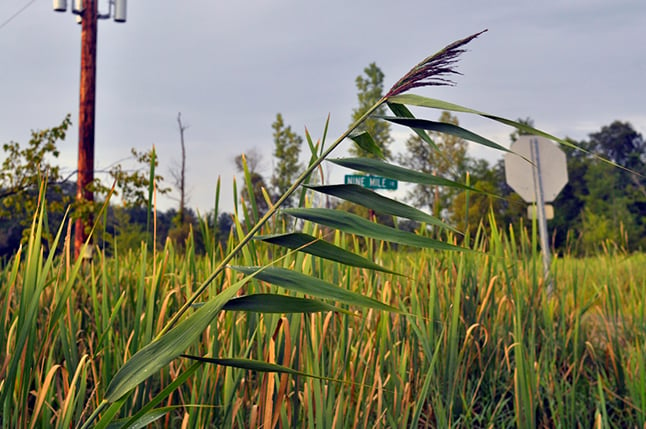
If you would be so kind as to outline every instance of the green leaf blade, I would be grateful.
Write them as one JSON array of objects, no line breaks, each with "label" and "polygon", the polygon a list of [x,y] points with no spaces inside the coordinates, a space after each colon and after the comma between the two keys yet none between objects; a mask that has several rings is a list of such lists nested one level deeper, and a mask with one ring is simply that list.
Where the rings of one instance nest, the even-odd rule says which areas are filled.
[{"label": "green leaf blade", "polygon": [[445,101],[421,96],[413,94],[402,94],[389,97],[388,102],[406,105],[411,105],[419,107],[431,108],[456,112],[467,113],[479,115],[485,115],[484,113],[473,109]]},{"label": "green leaf blade", "polygon": [[114,421],[107,426],[107,429],[117,429],[121,428],[134,429],[139,429],[144,428],[153,423],[170,412],[184,408],[184,406],[168,406],[165,407],[153,409],[147,412],[134,421],[130,421],[129,419],[120,419]]},{"label": "green leaf blade", "polygon": [[262,372],[267,372],[286,373],[291,375],[300,376],[316,377],[300,371],[281,365],[258,360],[238,358],[215,358],[190,355],[183,355],[182,357],[201,362],[231,367],[241,369]]},{"label": "green leaf blade", "polygon": [[234,266],[230,268],[248,275],[253,275],[258,280],[273,284],[284,288],[290,290],[318,297],[320,298],[333,300],[356,306],[367,307],[392,312],[400,313],[401,311],[396,308],[358,293],[350,291],[323,280],[298,272],[282,268],[272,267],[268,267],[261,270],[259,267],[252,267]]},{"label": "green leaf blade", "polygon": [[377,160],[365,158],[339,158],[335,159],[331,159],[330,162],[348,168],[390,178],[407,182],[415,183],[434,186],[444,186],[477,192],[483,192],[475,188],[447,179],[398,166]]},{"label": "green leaf blade", "polygon": [[380,147],[376,143],[372,137],[369,133],[364,131],[360,133],[350,135],[349,138],[355,142],[361,149],[378,157],[379,158],[383,159],[384,155]]},{"label": "green leaf blade", "polygon": [[459,233],[456,229],[436,218],[418,209],[386,197],[377,193],[357,185],[349,184],[345,185],[331,185],[309,186],[307,187],[313,190],[340,198],[363,206],[371,209],[378,213],[405,218],[433,225]]},{"label": "green leaf blade", "polygon": [[470,249],[452,245],[447,243],[375,223],[356,215],[338,210],[319,208],[310,208],[306,209],[288,209],[283,211],[292,216],[337,229],[349,233],[410,246],[440,250],[458,251],[475,252]]},{"label": "green leaf blade", "polygon": [[456,125],[449,123],[439,122],[422,119],[412,118],[383,117],[381,118],[393,123],[405,126],[414,129],[420,129],[438,132],[451,135],[489,147],[505,152],[510,152],[510,150],[484,137]]},{"label": "green leaf blade", "polygon": [[613,166],[640,176],[644,176],[643,175],[587,150],[565,139],[560,138],[548,133],[523,123],[473,109],[445,101],[434,99],[413,94],[399,94],[388,98],[388,103],[393,103],[445,110],[472,114],[481,116],[515,128],[524,133],[534,135],[541,136],[570,148],[583,152],[601,161]]},{"label": "green leaf blade", "polygon": [[284,247],[294,250],[298,250],[325,259],[351,266],[385,272],[392,274],[403,275],[378,265],[369,260],[326,241],[310,235],[296,232],[297,233],[291,233],[261,236],[256,237],[256,239]]},{"label": "green leaf blade", "polygon": [[224,305],[224,310],[231,311],[238,311],[281,314],[284,313],[308,313],[334,311],[337,312],[345,312],[345,310],[338,308],[334,306],[314,299],[304,298],[273,294],[252,294],[231,299]]},{"label": "green leaf blade", "polygon": [[320,376],[300,371],[278,364],[258,360],[241,358],[215,358],[190,355],[183,355],[183,357],[200,362],[225,366],[245,370],[274,373],[283,373],[295,376],[301,376],[339,383],[348,383],[343,380]]},{"label": "green leaf blade", "polygon": [[[387,104],[389,108],[397,118],[415,118],[414,116],[406,106],[402,104],[388,102]],[[437,150],[439,150],[438,147],[425,130],[418,128],[413,127],[412,130],[424,141],[430,145]]]},{"label": "green leaf blade", "polygon": [[115,402],[135,387],[179,356],[198,338],[211,322],[216,315],[248,280],[244,279],[221,292],[188,317],[179,323],[173,328],[138,351],[122,366],[112,379],[105,393],[105,400],[109,402]]}]

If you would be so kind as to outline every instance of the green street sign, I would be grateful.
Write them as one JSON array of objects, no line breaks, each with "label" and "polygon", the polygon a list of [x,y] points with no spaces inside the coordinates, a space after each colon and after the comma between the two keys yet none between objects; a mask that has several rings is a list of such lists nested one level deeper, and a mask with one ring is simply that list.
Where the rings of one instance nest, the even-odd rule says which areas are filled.
[{"label": "green street sign", "polygon": [[377,189],[396,190],[398,185],[398,181],[393,179],[378,176],[354,175],[345,175],[345,184],[354,184],[359,185],[366,188],[373,189]]}]

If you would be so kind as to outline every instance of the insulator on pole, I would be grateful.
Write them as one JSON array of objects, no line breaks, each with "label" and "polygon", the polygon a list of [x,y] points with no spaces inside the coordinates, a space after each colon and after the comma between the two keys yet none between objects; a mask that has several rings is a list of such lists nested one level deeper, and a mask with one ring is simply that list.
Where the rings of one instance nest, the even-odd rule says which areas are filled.
[{"label": "insulator on pole", "polygon": [[67,0],[53,0],[53,7],[54,11],[61,12],[65,12],[67,9]]},{"label": "insulator on pole", "polygon": [[119,22],[121,23],[126,22],[126,16],[127,0],[115,0],[115,5],[114,20],[115,22]]},{"label": "insulator on pole", "polygon": [[84,1],[82,0],[73,0],[73,3],[72,12],[76,14],[82,14],[85,7],[84,5]]}]

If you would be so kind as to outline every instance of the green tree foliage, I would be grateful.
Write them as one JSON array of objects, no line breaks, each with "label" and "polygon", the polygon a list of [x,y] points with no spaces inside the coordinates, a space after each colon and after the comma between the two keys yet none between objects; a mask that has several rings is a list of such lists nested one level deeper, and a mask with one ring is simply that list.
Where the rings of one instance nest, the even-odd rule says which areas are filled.
[{"label": "green tree foliage", "polygon": [[[646,143],[642,135],[635,130],[628,122],[614,121],[611,125],[605,126],[598,132],[590,134],[590,140],[588,145],[590,150],[622,166],[637,172],[643,172],[646,161]],[[630,183],[636,175],[623,175],[623,179]]]},{"label": "green tree foliage", "polygon": [[[95,195],[95,202],[75,200],[76,186],[70,180],[73,175],[63,178],[60,167],[56,162],[60,154],[58,144],[65,139],[67,131],[71,125],[70,114],[58,125],[48,129],[32,131],[30,140],[24,148],[19,142],[7,142],[2,146],[4,158],[0,168],[0,253],[10,253],[18,246],[26,226],[29,225],[38,202],[39,187],[46,179],[47,187],[47,211],[49,223],[59,225],[63,213],[68,207],[72,207],[71,218],[90,216],[96,219],[98,208],[102,206],[113,185],[115,186],[115,194],[121,197],[123,205],[129,207],[142,207],[147,204],[150,178],[151,163],[157,164],[153,150],[140,152],[132,148],[132,154],[139,166],[131,170],[126,170],[119,164],[107,171],[110,183],[106,184],[97,178],[91,185]],[[164,179],[159,175],[155,175],[157,193],[167,193],[169,189],[158,186]],[[50,237],[46,230],[44,238]]]},{"label": "green tree foliage", "polygon": [[451,203],[450,220],[457,229],[463,232],[468,232],[473,237],[481,223],[487,232],[491,230],[492,215],[496,225],[506,230],[510,227],[519,226],[519,221],[525,214],[526,205],[522,200],[506,183],[503,159],[491,165],[484,159],[473,160],[468,158],[469,184],[483,193],[462,191],[454,197]]},{"label": "green tree foliage", "polygon": [[[520,135],[527,135],[529,134],[525,132],[517,129],[513,129],[515,130],[510,134],[510,139],[512,143],[516,141]],[[517,122],[531,127],[535,127],[534,122],[534,120],[530,117],[526,117],[528,118],[521,118],[517,119]]]},{"label": "green tree foliage", "polygon": [[472,186],[482,193],[470,192],[467,197],[467,192],[461,192],[452,200],[451,207],[451,222],[458,230],[473,237],[481,224],[487,231],[491,231],[491,219],[490,214],[495,212],[495,206],[496,200],[490,194],[494,194],[496,190],[493,182],[484,180],[476,182]]},{"label": "green tree foliage", "polygon": [[184,213],[184,222],[179,225],[177,221],[179,213],[173,218],[172,227],[168,232],[168,238],[174,242],[175,248],[183,252],[188,250],[189,242],[196,253],[204,253],[204,238],[202,234],[195,232],[199,230],[199,221],[195,213],[190,209],[185,208]]},{"label": "green tree foliage", "polygon": [[[555,218],[547,222],[551,233],[551,246],[557,250],[575,254],[592,254],[611,243],[627,250],[646,249],[646,188],[644,178],[637,173],[646,171],[644,138],[629,124],[617,121],[597,132],[591,133],[589,141],[571,142],[585,151],[561,147],[566,152],[569,182],[554,202]],[[450,219],[458,229],[467,230],[473,234],[482,220],[484,228],[488,228],[489,213],[493,213],[496,223],[506,229],[511,226],[515,228],[521,225],[520,220],[526,218],[526,204],[506,183],[503,160],[491,166],[484,160],[475,161],[467,157],[471,185],[477,188],[503,198],[492,198],[485,194],[469,193],[467,213],[466,193],[462,192],[453,199]],[[600,160],[598,155],[627,168],[618,168]],[[531,117],[518,122],[533,126]],[[509,136],[513,142],[521,133],[515,132]]]},{"label": "green tree foliage", "polygon": [[[575,252],[576,242],[579,235],[583,212],[585,204],[584,197],[587,192],[587,185],[585,180],[586,172],[590,164],[590,156],[585,152],[566,147],[561,147],[566,153],[568,176],[568,183],[561,192],[553,203],[555,210],[555,217],[547,223],[552,233],[552,246],[556,249],[562,249],[569,253]],[[571,142],[588,151],[587,142]]]},{"label": "green tree foliage", "polygon": [[[453,198],[451,204],[450,219],[460,231],[469,232],[472,237],[481,223],[487,232],[492,228],[491,221],[493,220],[497,226],[507,230],[512,227],[516,230],[515,237],[520,236],[518,229],[523,225],[519,221],[525,217],[527,205],[517,193],[507,184],[505,175],[504,162],[502,158],[492,164],[483,159],[473,159],[465,154],[465,169],[469,174],[469,182],[471,186],[482,191],[482,193],[468,192],[461,192]],[[519,135],[525,134],[517,129],[509,135],[511,143],[516,141]],[[534,123],[531,118],[517,119],[519,123],[533,127]]]},{"label": "green tree foliage", "polygon": [[55,191],[60,197],[51,200],[49,211],[60,211],[69,201],[69,196],[64,196],[60,185],[63,181],[59,166],[53,162],[59,157],[58,142],[64,140],[68,129],[71,124],[69,113],[60,124],[48,129],[32,131],[30,139],[26,147],[22,147],[18,142],[11,142],[3,144],[4,160],[0,168],[0,217],[15,218],[24,217],[30,219],[37,205],[38,193],[41,182],[46,179],[49,183],[50,197]]},{"label": "green tree foliage", "polygon": [[[591,133],[589,140],[575,143],[590,153],[565,149],[567,154],[569,183],[555,202],[555,218],[552,222],[555,229],[554,245],[577,254],[585,254],[597,252],[604,243],[609,241],[628,250],[646,249],[646,183],[643,176],[636,174],[646,171],[646,146],[643,138],[629,123],[616,121],[608,126],[603,126],[599,132]],[[618,168],[598,159],[595,155],[599,155],[627,169]]]},{"label": "green tree foliage", "polygon": [[495,195],[501,197],[494,200],[494,212],[497,224],[507,229],[511,227],[519,225],[519,219],[526,215],[526,204],[519,195],[515,193],[511,187],[507,184],[506,179],[503,159],[499,159],[491,168],[492,176],[491,182],[495,185]]},{"label": "green tree foliage", "polygon": [[[154,152],[154,148],[148,151],[139,151],[132,147],[131,154],[138,165],[136,169],[128,170],[124,169],[120,163],[109,170],[109,174],[116,187],[116,195],[121,197],[122,204],[126,206],[143,207],[147,205],[150,182],[150,177],[151,163],[154,163],[153,167],[158,167],[158,160]],[[159,175],[155,175],[154,179],[156,192],[159,194],[165,194],[170,192],[170,188],[161,186],[164,180],[163,176]],[[108,189],[99,182],[97,188],[100,194],[106,195]]]},{"label": "green tree foliage", "polygon": [[[646,171],[646,146],[643,138],[629,123],[616,121],[607,126],[603,126],[599,132],[591,133],[588,141],[572,142],[586,151],[580,151],[566,148],[569,182],[553,204],[555,208],[555,219],[548,224],[553,230],[553,246],[575,254],[584,254],[595,253],[609,241],[627,250],[646,249],[646,183],[643,176],[636,174]],[[596,156],[600,156],[626,168],[618,168],[601,160]]]},{"label": "green tree foliage", "polygon": [[30,223],[38,203],[40,184],[46,181],[48,185],[46,195],[48,216],[43,235],[46,242],[52,238],[50,231],[60,224],[64,211],[73,200],[76,189],[73,183],[62,177],[60,166],[55,162],[59,155],[58,142],[64,140],[71,123],[70,115],[67,115],[60,124],[48,129],[31,131],[31,138],[25,147],[14,141],[2,145],[4,159],[0,167],[0,256],[14,253],[26,236],[26,228]]},{"label": "green tree foliage", "polygon": [[103,248],[106,249],[108,254],[113,254],[117,252],[122,255],[128,251],[136,251],[141,248],[141,243],[147,240],[145,212],[143,214],[143,218],[136,213],[143,209],[113,206],[109,209],[106,223],[105,234],[103,238]]},{"label": "green tree foliage", "polygon": [[[467,155],[467,141],[455,136],[432,132],[431,137],[435,142],[437,149],[431,146],[417,135],[412,135],[406,142],[406,151],[399,159],[400,163],[412,169],[426,173],[443,177],[452,180],[460,181],[464,180],[469,159]],[[454,188],[434,187],[423,185],[416,185],[408,195],[408,199],[418,207],[428,207],[436,217],[449,214],[442,212],[450,209],[452,199],[458,193]],[[459,124],[458,118],[445,111],[443,111],[438,121],[455,125]]]},{"label": "green tree foliage", "polygon": [[[252,195],[260,216],[268,210],[269,204],[263,194],[264,189],[266,192],[267,186],[264,178],[258,171],[262,158],[260,154],[255,150],[251,150],[246,154],[237,155],[234,160],[236,165],[237,171],[245,174],[249,174],[251,185],[251,193],[246,184],[246,180],[244,181],[245,185],[241,193],[241,197],[247,202],[250,202],[250,195]],[[245,162],[247,167],[245,172]]]},{"label": "green tree foliage", "polygon": [[[147,207],[129,205],[125,206],[112,204],[107,209],[104,228],[98,233],[99,238],[98,245],[109,255],[113,255],[117,252],[122,255],[128,251],[136,251],[141,249],[142,243],[148,242],[151,238],[151,233],[146,230],[148,218]],[[198,218],[194,211],[189,208],[186,209],[186,221],[180,229],[177,224],[178,211],[175,207],[165,211],[158,210],[154,213],[156,218],[155,227],[156,248],[162,249],[168,239],[172,240],[176,250],[181,251],[186,250],[186,244],[190,237],[193,250],[198,253],[204,253],[204,238],[200,231]]]},{"label": "green tree foliage", "polygon": [[[292,184],[302,167],[299,161],[299,157],[303,138],[292,131],[291,126],[286,126],[282,116],[279,112],[272,126],[273,131],[274,149],[273,155],[276,161],[273,174],[271,178],[271,184],[273,188],[273,194],[279,196],[285,193]],[[293,199],[291,196],[284,202],[287,207],[293,206]]]},{"label": "green tree foliage", "polygon": [[[358,75],[355,82],[358,92],[358,107],[353,110],[352,119],[353,122],[362,117],[367,111],[372,106],[383,97],[384,90],[383,85],[384,75],[380,68],[373,62],[364,69],[364,75]],[[364,131],[370,134],[386,159],[390,159],[392,155],[389,147],[393,140],[390,134],[390,124],[386,121],[369,118],[356,128],[356,132],[360,132]],[[352,155],[356,156],[374,158],[374,154],[355,145],[352,145],[349,150]],[[381,105],[374,113],[376,116],[385,115],[385,105]]]},{"label": "green tree foliage", "polygon": [[609,126],[603,126],[600,132],[590,134],[588,145],[592,151],[632,171],[629,171],[611,166],[595,158],[591,158],[584,177],[587,191],[582,197],[585,203],[587,218],[595,216],[607,223],[607,239],[631,249],[646,248],[646,180],[636,172],[646,172],[646,145],[642,136],[634,130],[630,124],[616,121]]},{"label": "green tree foliage", "polygon": [[217,218],[216,237],[221,246],[226,246],[226,244],[234,227],[234,222],[233,220],[234,216],[232,213],[224,212],[219,214]]}]

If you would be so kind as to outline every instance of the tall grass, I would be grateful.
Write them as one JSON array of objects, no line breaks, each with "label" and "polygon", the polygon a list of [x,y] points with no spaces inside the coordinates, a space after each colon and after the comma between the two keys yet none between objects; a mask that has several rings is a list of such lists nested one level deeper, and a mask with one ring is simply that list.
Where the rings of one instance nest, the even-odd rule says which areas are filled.
[{"label": "tall grass", "polygon": [[[553,293],[548,296],[542,274],[536,229],[520,229],[520,238],[494,225],[488,234],[481,227],[474,236],[461,237],[434,217],[353,185],[319,186],[308,189],[357,203],[383,214],[426,222],[415,235],[340,211],[310,207],[303,189],[300,207],[277,212],[282,202],[302,186],[346,137],[379,154],[369,134],[351,134],[369,114],[386,102],[395,116],[382,119],[407,126],[432,145],[426,130],[440,131],[504,150],[495,143],[464,129],[412,117],[407,105],[477,114],[567,144],[571,144],[522,124],[446,102],[403,93],[412,87],[447,83],[445,76],[472,36],[450,45],[417,65],[357,122],[327,148],[308,139],[312,155],[307,169],[277,202],[261,215],[254,199],[245,202],[235,190],[235,223],[226,245],[218,248],[206,223],[200,227],[208,255],[196,255],[192,234],[180,249],[167,241],[161,250],[143,243],[139,251],[98,256],[91,262],[69,260],[69,234],[60,229],[56,241],[65,237],[61,256],[42,247],[43,203],[34,217],[29,242],[0,273],[0,308],[2,320],[0,363],[1,427],[180,427],[500,427],[643,426],[645,418],[644,297],[646,274],[644,256],[609,251],[599,261],[564,259],[553,262]],[[435,186],[442,185],[473,191],[471,187],[368,158],[334,159],[335,163],[367,173]],[[252,188],[250,174],[243,162],[246,187]],[[290,215],[300,230],[291,233]]]},{"label": "tall grass", "polygon": [[[336,245],[373,257],[395,272],[406,266],[406,277],[335,264],[319,264],[312,255],[286,253],[280,264],[337,281],[345,287],[401,309],[404,315],[375,310],[292,314],[223,311],[185,354],[226,358],[244,357],[280,364],[314,376],[258,372],[215,365],[199,365],[188,359],[175,360],[134,390],[117,414],[123,418],[136,413],[169,388],[157,407],[155,427],[295,427],[568,427],[583,426],[642,427],[646,421],[646,382],[644,373],[646,257],[640,254],[609,253],[584,260],[565,257],[554,262],[554,295],[546,298],[537,252],[530,233],[518,238],[519,245],[500,229],[487,236],[481,232],[471,246],[479,253],[459,253],[393,248],[383,244],[361,250],[352,235],[335,233]],[[1,271],[2,351],[1,394],[3,427],[61,427],[85,420],[99,403],[116,368],[159,331],[169,316],[195,288],[197,280],[213,270],[212,257],[195,255],[189,238],[186,254],[178,254],[170,242],[153,258],[143,246],[140,252],[99,258],[90,265],[73,264],[64,256],[45,255],[39,241],[43,212],[36,215],[29,244]],[[240,255],[237,262],[269,262],[278,250],[257,242],[253,254]],[[206,296],[214,295],[236,281],[236,273],[228,271],[218,284],[210,286]],[[254,280],[246,293],[268,292],[268,285]]]}]

